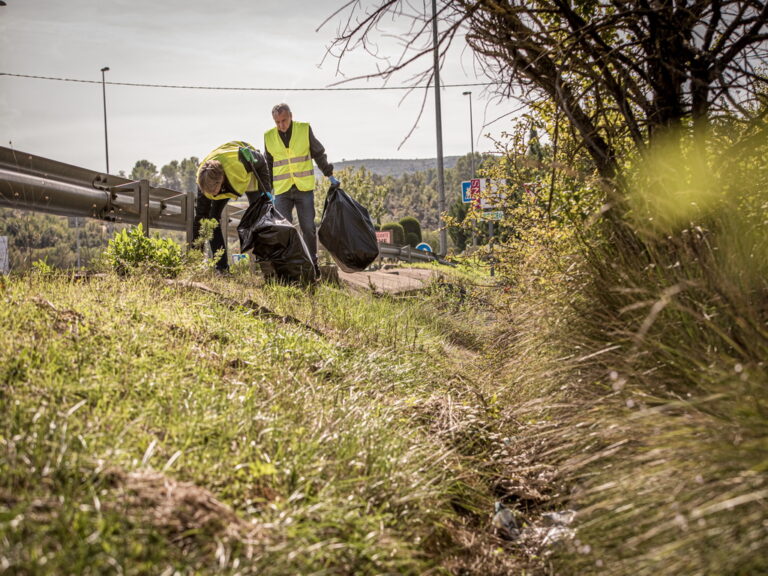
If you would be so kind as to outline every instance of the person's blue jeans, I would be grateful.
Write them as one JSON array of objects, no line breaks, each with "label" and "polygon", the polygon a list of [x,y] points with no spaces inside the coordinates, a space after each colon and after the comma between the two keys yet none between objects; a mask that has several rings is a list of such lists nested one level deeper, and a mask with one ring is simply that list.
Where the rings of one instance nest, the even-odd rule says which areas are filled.
[{"label": "person's blue jeans", "polygon": [[291,223],[293,223],[293,208],[295,207],[302,236],[312,259],[313,265],[317,266],[317,243],[315,223],[314,195],[313,191],[303,192],[292,186],[290,190],[281,194],[275,195],[273,203],[278,212]]}]

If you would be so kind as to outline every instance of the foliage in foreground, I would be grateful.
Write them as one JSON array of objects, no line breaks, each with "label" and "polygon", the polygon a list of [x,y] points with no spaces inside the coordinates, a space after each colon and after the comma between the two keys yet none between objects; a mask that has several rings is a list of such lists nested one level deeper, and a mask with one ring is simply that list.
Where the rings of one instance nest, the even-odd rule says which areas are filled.
[{"label": "foliage in foreground", "polygon": [[706,146],[679,137],[653,150],[626,172],[628,205],[612,207],[620,215],[589,229],[574,226],[569,235],[533,201],[518,206],[530,215],[540,214],[539,224],[523,227],[508,248],[505,273],[513,289],[505,356],[529,358],[525,363],[505,362],[503,403],[529,422],[521,430],[542,450],[543,462],[570,487],[557,501],[578,511],[575,544],[554,560],[557,574],[659,575],[698,574],[759,574],[767,571],[768,415],[768,333],[766,267],[768,260],[768,180],[763,160],[768,144],[759,130],[748,146],[731,144],[721,135]]},{"label": "foliage in foreground", "polygon": [[134,272],[155,272],[167,277],[174,277],[178,275],[184,265],[184,260],[181,246],[171,239],[145,235],[141,223],[138,226],[120,231],[109,241],[105,254],[106,261],[117,274],[124,275]]}]

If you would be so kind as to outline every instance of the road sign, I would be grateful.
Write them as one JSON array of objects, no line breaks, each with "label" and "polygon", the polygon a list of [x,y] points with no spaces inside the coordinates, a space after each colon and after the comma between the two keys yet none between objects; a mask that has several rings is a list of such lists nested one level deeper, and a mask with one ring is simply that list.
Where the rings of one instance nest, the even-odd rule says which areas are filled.
[{"label": "road sign", "polygon": [[479,205],[476,204],[476,208],[485,210],[497,207],[506,196],[503,190],[506,186],[506,179],[498,179],[482,178],[462,182],[462,203],[470,203],[479,199]]},{"label": "road sign", "polygon": [[393,234],[391,230],[384,231],[375,231],[377,243],[383,243],[392,244],[392,234]]},{"label": "road sign", "polygon": [[433,252],[432,247],[427,243],[423,242],[415,246],[416,249],[428,252]]},{"label": "road sign", "polygon": [[499,221],[503,219],[503,211],[484,211],[482,216],[484,220]]},{"label": "road sign", "polygon": [[471,181],[464,181],[461,183],[462,193],[462,203],[469,203],[473,200],[470,191],[471,185]]}]

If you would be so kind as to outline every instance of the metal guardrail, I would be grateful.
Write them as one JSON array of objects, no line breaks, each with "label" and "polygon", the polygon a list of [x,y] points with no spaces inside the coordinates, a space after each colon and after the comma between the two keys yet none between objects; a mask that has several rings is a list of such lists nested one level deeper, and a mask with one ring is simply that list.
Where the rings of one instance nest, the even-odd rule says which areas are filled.
[{"label": "metal guardrail", "polygon": [[[186,193],[150,185],[149,181],[144,179],[136,181],[67,164],[13,149],[0,146],[0,206],[43,212],[62,216],[87,217],[105,221],[133,224],[141,223],[146,234],[154,228],[185,231],[188,244],[193,241],[193,223],[196,192]],[[451,265],[434,254],[410,247],[383,243],[379,245],[381,258],[394,258],[410,262],[438,262]],[[225,208],[221,223],[225,237],[237,239],[237,226],[247,206],[231,202]]]},{"label": "metal guardrail", "polygon": [[192,240],[192,227],[195,195],[150,185],[148,180],[132,180],[113,175],[74,166],[24,152],[0,146],[0,207],[19,208],[64,216],[85,217],[106,221],[136,224],[141,223],[146,233],[153,228],[185,231],[188,241]]},{"label": "metal guardrail", "polygon": [[410,245],[402,246],[384,243],[379,243],[380,258],[394,258],[408,262],[437,262],[444,265],[454,266],[453,263],[445,261],[435,254],[431,252],[422,251],[412,247]]}]

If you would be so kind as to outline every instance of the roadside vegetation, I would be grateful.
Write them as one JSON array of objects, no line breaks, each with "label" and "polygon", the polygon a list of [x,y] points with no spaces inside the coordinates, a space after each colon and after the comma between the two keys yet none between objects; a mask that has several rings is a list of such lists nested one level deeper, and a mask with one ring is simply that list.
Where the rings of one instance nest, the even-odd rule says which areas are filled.
[{"label": "roadside vegetation", "polygon": [[[460,322],[479,303],[438,286],[422,298],[382,298],[326,284],[309,291],[293,287],[260,285],[249,274],[226,279],[184,275],[172,280],[147,272],[125,276],[110,273],[84,280],[40,266],[33,273],[3,278],[0,414],[0,566],[12,573],[187,573],[420,573],[482,569],[488,573],[507,573],[521,562],[491,528],[498,468],[492,455],[507,450],[505,426],[491,381],[483,381],[483,333],[492,331],[490,311],[487,326]],[[470,340],[474,350],[452,341]]]},{"label": "roadside vegetation", "polygon": [[[0,278],[0,570],[22,573],[498,574],[648,576],[768,574],[768,134],[765,83],[765,5],[743,0],[653,5],[636,2],[582,4],[445,1],[439,14],[441,56],[461,36],[504,97],[523,92],[530,110],[478,165],[477,175],[497,181],[500,195],[484,197],[504,214],[489,242],[478,203],[449,207],[447,220],[457,252],[424,292],[386,297],[325,282],[310,288],[266,284],[243,269],[227,278],[212,276],[206,261],[167,242],[125,232],[106,254],[107,273],[83,278],[38,261],[27,273]],[[425,55],[431,66],[411,77],[416,83],[432,79],[431,20],[406,2],[377,2],[360,21],[355,2],[345,6],[336,44],[342,58],[356,47],[372,46],[390,18],[412,18],[402,58],[371,75],[385,77]],[[408,219],[380,199],[382,183],[363,170],[346,178],[370,193],[366,200],[380,217],[391,216],[405,237]],[[422,176],[408,177],[428,211],[434,198]]]},{"label": "roadside vegetation", "polygon": [[[706,176],[687,168],[692,151],[670,163],[672,174],[638,165],[630,215],[620,226],[586,218],[594,195],[585,190],[582,203],[555,202],[558,217],[549,219],[546,195],[524,193],[514,208],[515,234],[496,246],[496,276],[489,277],[487,259],[476,254],[457,259],[455,268],[430,265],[438,272],[428,291],[384,297],[327,283],[308,288],[267,284],[240,265],[232,277],[214,277],[201,257],[178,253],[166,240],[143,241],[139,232],[118,235],[104,257],[108,272],[83,278],[38,262],[29,273],[2,277],[0,404],[0,564],[8,573],[440,574],[754,574],[766,571],[766,401],[765,170],[758,161],[764,142],[747,155],[711,155]],[[728,191],[691,204],[684,184],[681,205],[647,193],[671,187],[694,177],[702,188]],[[494,522],[494,504],[510,509],[518,525],[512,534]],[[522,140],[521,153],[497,170],[535,170]]]}]

